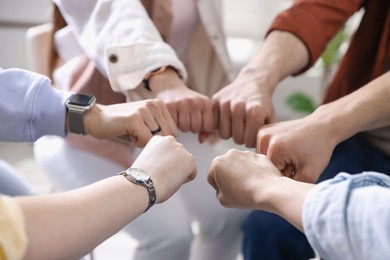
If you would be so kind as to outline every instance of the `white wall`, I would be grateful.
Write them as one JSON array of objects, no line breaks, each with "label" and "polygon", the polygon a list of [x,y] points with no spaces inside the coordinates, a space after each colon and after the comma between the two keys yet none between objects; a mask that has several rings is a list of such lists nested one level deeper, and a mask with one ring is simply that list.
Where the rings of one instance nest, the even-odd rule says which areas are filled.
[{"label": "white wall", "polygon": [[224,20],[226,33],[228,37],[227,42],[231,57],[236,64],[238,68],[243,66],[255,52],[261,43],[268,27],[277,13],[285,9],[291,5],[292,0],[243,0],[239,1],[235,0],[223,0],[224,6]]},{"label": "white wall", "polygon": [[0,67],[6,68],[13,67],[27,68],[25,49],[25,31],[31,26],[39,24],[49,20],[50,14],[50,10],[51,0],[0,0],[0,39],[1,43],[0,54]]}]

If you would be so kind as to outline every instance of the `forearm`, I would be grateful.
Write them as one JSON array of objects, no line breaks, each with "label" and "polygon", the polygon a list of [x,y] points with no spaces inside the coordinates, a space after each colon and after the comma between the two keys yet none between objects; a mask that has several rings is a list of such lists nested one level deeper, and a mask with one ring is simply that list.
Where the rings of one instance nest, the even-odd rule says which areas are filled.
[{"label": "forearm", "polygon": [[359,132],[370,130],[386,126],[390,124],[390,72],[388,72],[352,93],[331,103],[322,106],[314,112],[313,117],[314,117],[328,127],[336,144]]},{"label": "forearm", "polygon": [[266,81],[270,83],[269,85],[274,87],[270,90],[273,92],[278,82],[282,81],[286,77],[296,73],[306,66],[309,61],[309,56],[308,51],[302,41],[292,34],[288,32],[274,30],[268,35],[257,54],[240,72],[238,78],[241,79],[257,79],[261,77],[265,77]]},{"label": "forearm", "polygon": [[267,187],[265,191],[258,191],[260,192],[266,192],[268,199],[264,200],[264,193],[261,196],[263,203],[259,204],[258,209],[268,211],[276,214],[280,216],[289,222],[297,228],[303,232],[303,228],[302,215],[303,205],[307,195],[314,186],[315,185],[296,181],[286,177],[283,177],[278,179],[276,183]]},{"label": "forearm", "polygon": [[147,192],[145,188],[131,183],[122,176],[116,176],[77,190],[68,192],[34,197],[26,197],[16,198],[23,212],[27,228],[27,233],[29,242],[27,253],[24,259],[56,259],[60,258],[69,259],[74,259],[79,258],[89,252],[96,246],[115,233],[128,223],[139,215],[146,209],[148,202]]}]

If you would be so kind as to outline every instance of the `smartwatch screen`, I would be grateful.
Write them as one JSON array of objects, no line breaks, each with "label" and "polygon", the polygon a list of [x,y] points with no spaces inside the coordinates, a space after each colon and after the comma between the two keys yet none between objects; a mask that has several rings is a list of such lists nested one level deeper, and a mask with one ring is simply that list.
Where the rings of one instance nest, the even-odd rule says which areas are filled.
[{"label": "smartwatch screen", "polygon": [[71,97],[68,101],[68,104],[71,104],[81,106],[88,106],[93,102],[94,98],[93,96],[82,94],[76,94],[72,96]]}]

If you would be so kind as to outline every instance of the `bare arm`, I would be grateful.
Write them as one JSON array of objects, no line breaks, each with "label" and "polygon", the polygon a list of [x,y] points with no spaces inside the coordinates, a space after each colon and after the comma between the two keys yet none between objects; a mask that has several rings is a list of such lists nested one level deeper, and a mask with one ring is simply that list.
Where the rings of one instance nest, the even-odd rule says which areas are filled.
[{"label": "bare arm", "polygon": [[211,165],[208,176],[208,182],[215,188],[217,197],[221,204],[226,207],[234,207],[246,209],[254,209],[263,210],[277,214],[284,218],[298,228],[303,231],[302,216],[303,203],[308,193],[314,185],[300,182],[282,176],[272,162],[263,155],[235,150],[230,150],[229,152],[214,159]]},{"label": "bare arm", "polygon": [[272,94],[277,83],[278,83],[287,77],[296,73],[306,66],[309,61],[309,54],[307,48],[301,40],[291,33],[282,31],[274,30],[265,39],[257,54],[241,71],[237,79],[256,80],[262,75],[269,79],[269,90]]},{"label": "bare arm", "polygon": [[390,72],[387,72],[378,78],[370,82],[361,88],[350,94],[338,100],[326,105],[323,105],[316,113],[318,114],[318,118],[325,117],[324,120],[329,119],[329,121],[336,131],[337,134],[336,141],[340,142],[358,132],[370,130],[390,125]]},{"label": "bare arm", "polygon": [[249,147],[255,147],[257,131],[263,125],[275,121],[272,100],[272,95],[278,83],[288,76],[301,70],[309,62],[309,55],[305,46],[297,37],[290,33],[281,31],[272,31],[265,40],[257,54],[248,65],[243,68],[234,82],[224,88],[214,95],[212,99],[217,122],[216,123],[220,136],[226,139],[232,137],[237,144],[244,144]]},{"label": "bare arm", "polygon": [[328,163],[334,148],[337,144],[346,139],[359,132],[386,126],[390,124],[390,104],[388,101],[390,97],[390,71],[364,86],[358,90],[331,103],[321,106],[312,114],[303,118],[295,120],[273,124],[261,129],[258,134],[258,138],[257,151],[268,156],[279,170],[283,171],[286,175],[291,177],[293,172],[295,172],[294,179],[302,181],[315,182]]},{"label": "bare arm", "polygon": [[[27,229],[28,247],[25,259],[74,259],[79,258],[89,252],[96,246],[111,236],[142,213],[148,206],[148,196],[145,187],[133,184],[122,176],[114,176],[91,185],[72,191],[62,193],[32,197],[24,197],[16,198],[23,212]],[[163,202],[179,189],[182,184],[193,179],[196,174],[196,167],[192,156],[181,144],[177,143],[173,137],[166,137],[154,136],[131,167],[141,168],[150,174],[154,183],[157,195],[157,203]]]}]

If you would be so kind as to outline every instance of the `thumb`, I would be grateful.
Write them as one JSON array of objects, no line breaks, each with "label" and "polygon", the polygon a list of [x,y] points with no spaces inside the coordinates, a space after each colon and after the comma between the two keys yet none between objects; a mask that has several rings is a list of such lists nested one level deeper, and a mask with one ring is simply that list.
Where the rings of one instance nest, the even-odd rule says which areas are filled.
[{"label": "thumb", "polygon": [[309,169],[304,167],[301,170],[297,170],[292,178],[297,181],[311,183],[316,183],[318,179],[318,176],[315,175],[313,170],[307,170]]},{"label": "thumb", "polygon": [[283,175],[287,177],[293,178],[295,175],[295,169],[293,165],[289,164],[290,165],[285,165],[285,167],[281,170],[280,170]]},{"label": "thumb", "polygon": [[200,132],[198,135],[198,140],[200,144],[201,142],[201,144],[205,142],[209,136],[211,134],[204,132]]}]

